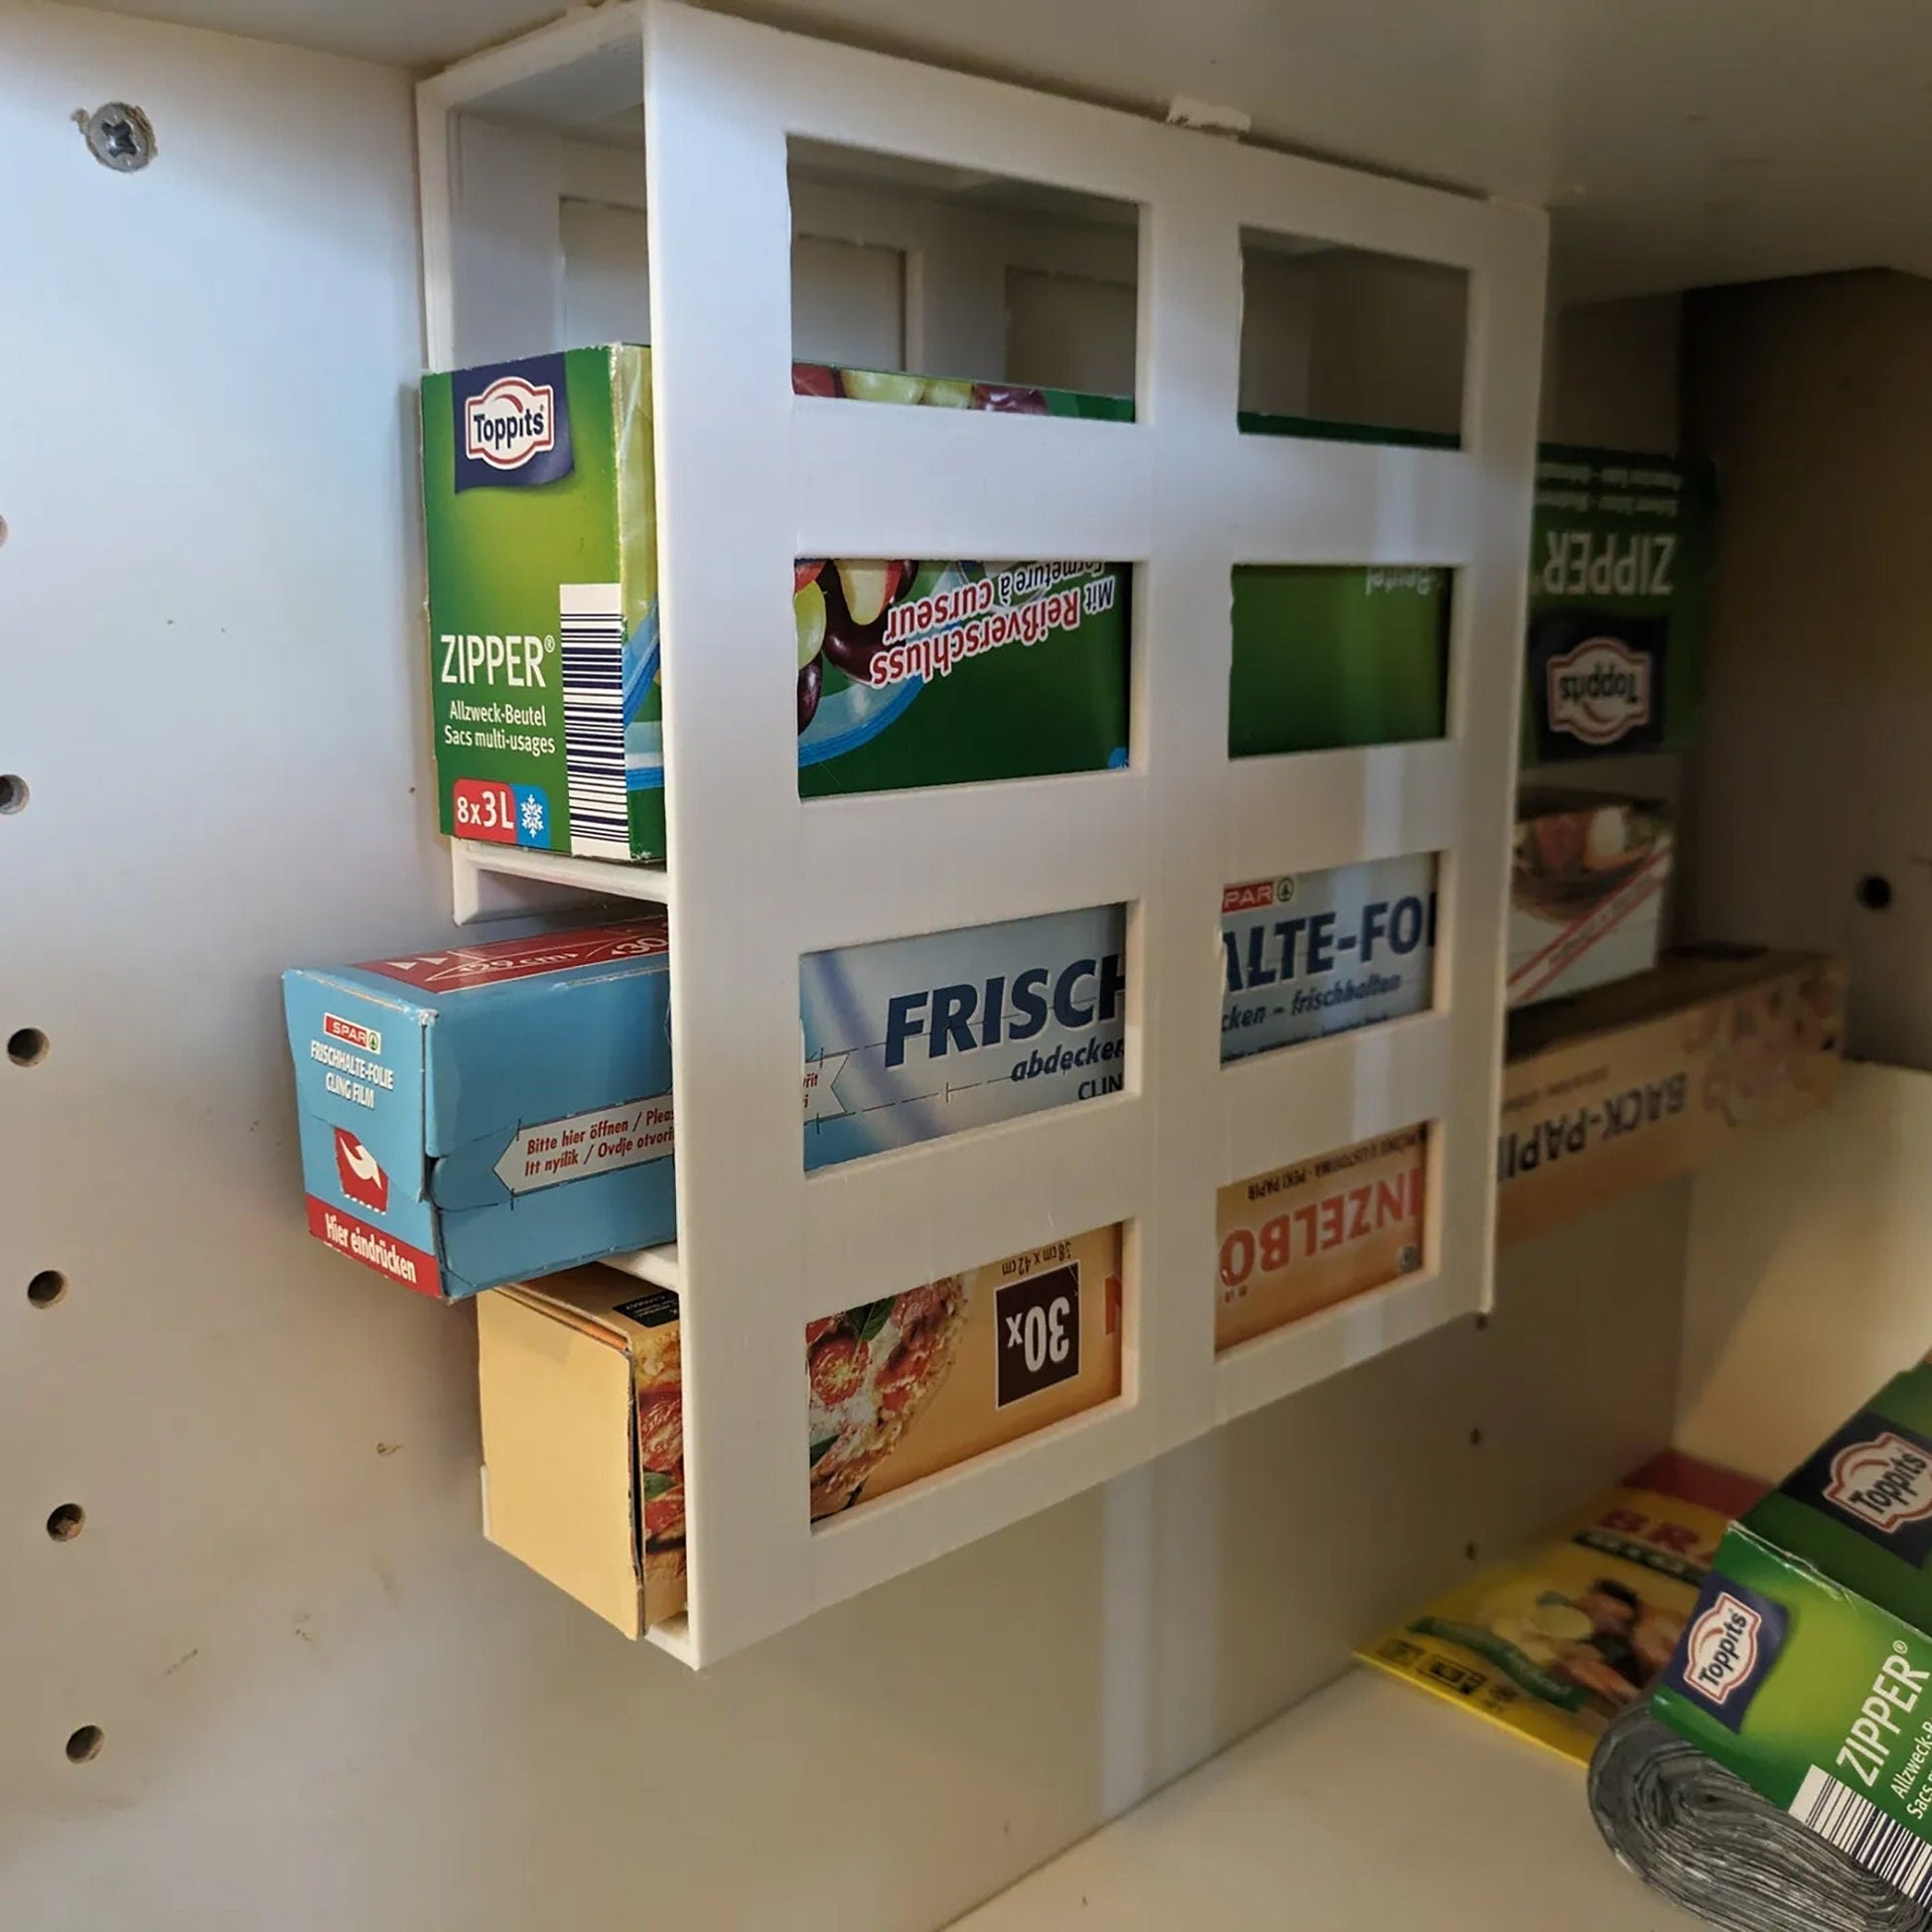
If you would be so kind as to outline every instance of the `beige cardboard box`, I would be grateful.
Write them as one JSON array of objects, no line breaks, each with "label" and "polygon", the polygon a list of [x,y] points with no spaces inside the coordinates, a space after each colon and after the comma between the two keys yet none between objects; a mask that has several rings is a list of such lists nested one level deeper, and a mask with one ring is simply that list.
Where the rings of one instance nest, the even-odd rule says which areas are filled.
[{"label": "beige cardboard box", "polygon": [[[609,1269],[590,1266],[487,1294],[479,1300],[480,1370],[487,1536],[632,1637],[684,1607],[686,1530],[677,1297]],[[858,1505],[1119,1396],[1122,1385],[1122,1229],[1115,1227],[1072,1237],[805,1325],[799,1363],[808,1388],[806,1440],[799,1444],[799,1505],[817,1519]]]},{"label": "beige cardboard box", "polygon": [[1656,964],[1673,853],[1672,831],[1659,808],[1631,800],[1531,788],[1519,798],[1513,855],[1508,939],[1508,1002],[1513,1008],[1572,994],[1648,970]]},{"label": "beige cardboard box", "polygon": [[1498,1149],[1498,1240],[1515,1241],[1606,1201],[1689,1170],[1716,1156],[1740,1130],[1792,1118],[1829,1102],[1835,1084],[1844,1018],[1845,970],[1842,961],[1819,955],[1712,950],[1671,954],[1653,971],[1556,1006],[1511,1015]]},{"label": "beige cardboard box", "polygon": [[1428,1128],[1417,1126],[1220,1188],[1217,1198],[1219,1253],[1215,1339],[1219,1352],[1423,1267]]}]

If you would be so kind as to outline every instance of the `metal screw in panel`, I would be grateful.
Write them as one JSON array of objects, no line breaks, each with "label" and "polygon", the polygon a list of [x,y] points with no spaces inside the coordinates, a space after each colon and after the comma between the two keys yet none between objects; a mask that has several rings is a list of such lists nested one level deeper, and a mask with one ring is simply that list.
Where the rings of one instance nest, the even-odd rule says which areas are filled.
[{"label": "metal screw in panel", "polygon": [[145,168],[155,155],[157,145],[152,124],[141,108],[121,101],[108,101],[91,112],[77,109],[73,117],[81,129],[90,152],[100,164],[116,172],[131,173]]}]

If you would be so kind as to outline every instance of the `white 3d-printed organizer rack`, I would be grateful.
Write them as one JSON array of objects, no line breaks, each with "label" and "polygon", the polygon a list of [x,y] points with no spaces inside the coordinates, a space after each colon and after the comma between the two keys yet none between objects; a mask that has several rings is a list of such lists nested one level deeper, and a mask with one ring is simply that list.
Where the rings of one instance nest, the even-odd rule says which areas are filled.
[{"label": "white 3d-printed organizer rack", "polygon": [[[1159,1454],[1187,1439],[1483,1306],[1488,1295],[1508,852],[1542,335],[1546,232],[1540,211],[1462,198],[651,0],[585,14],[461,65],[420,87],[429,364],[442,368],[562,347],[557,200],[530,159],[543,142],[644,129],[670,863],[662,872],[502,848],[455,847],[458,917],[504,908],[530,882],[663,901],[671,910],[680,1242],[627,1265],[682,1294],[690,1607],[652,1639],[698,1665]],[[1016,178],[1133,204],[1140,211],[1137,418],[1132,424],[852,404],[792,394],[787,145],[792,136]],[[795,556],[1064,557],[1136,561],[1131,766],[1122,771],[800,803],[792,676],[772,677],[764,639],[789,635]],[[801,1169],[798,957],[815,949],[1113,901],[1131,905],[1127,1082],[1120,1094],[808,1175]],[[814,1529],[807,1519],[803,1322],[1061,1235],[1120,1221],[1129,1227],[1122,1398]],[[1305,238],[1464,269],[1470,293],[1460,448],[1430,450],[1238,433],[1243,231]],[[1454,566],[1448,736],[1435,742],[1229,761],[1230,571],[1238,562]],[[1222,1067],[1218,912],[1225,883],[1425,850],[1444,855],[1434,1011]],[[1426,1262],[1420,1273],[1215,1357],[1216,1191],[1222,1184],[1425,1120],[1433,1126]]]}]

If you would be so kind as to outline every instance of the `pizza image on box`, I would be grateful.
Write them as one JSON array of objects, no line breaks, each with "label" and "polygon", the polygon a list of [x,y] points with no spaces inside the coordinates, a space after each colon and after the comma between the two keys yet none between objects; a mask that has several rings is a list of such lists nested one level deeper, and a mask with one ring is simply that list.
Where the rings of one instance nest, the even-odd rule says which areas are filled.
[{"label": "pizza image on box", "polygon": [[[806,1324],[810,1401],[811,1515],[816,1518],[845,1509],[858,1500],[866,1482],[924,1411],[952,1365],[964,1323],[966,1292],[958,1276]],[[634,1357],[645,1571],[653,1578],[682,1579],[686,1568],[685,1492],[681,1414],[681,1361],[677,1323],[654,1328]]]},{"label": "pizza image on box", "polygon": [[926,1406],[952,1366],[966,1313],[965,1286],[957,1276],[806,1325],[811,1400],[809,1438],[811,1512],[815,1519],[850,1506]]},{"label": "pizza image on box", "polygon": [[[1115,1397],[1121,1392],[1121,1231],[1117,1226],[1064,1240],[806,1323],[803,1338],[809,1401],[805,1450],[811,1518],[825,1518]],[[657,1290],[622,1307],[643,1331],[632,1341],[642,1552],[647,1584],[681,1584],[686,1572],[686,1494],[682,1436],[681,1359],[675,1294]]]},{"label": "pizza image on box", "polygon": [[633,1370],[636,1395],[640,1515],[646,1585],[681,1583],[686,1574],[685,1509],[681,1402],[681,1348],[676,1297],[666,1290],[631,1304],[631,1313],[647,1307],[658,1311],[655,1320],[645,1314],[645,1335],[633,1345]]}]

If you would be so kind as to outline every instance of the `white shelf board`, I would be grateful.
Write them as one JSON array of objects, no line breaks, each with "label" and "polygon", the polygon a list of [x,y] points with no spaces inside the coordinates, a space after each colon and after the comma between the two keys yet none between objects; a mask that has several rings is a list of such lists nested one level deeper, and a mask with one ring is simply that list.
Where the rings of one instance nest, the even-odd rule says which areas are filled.
[{"label": "white shelf board", "polygon": [[683,1279],[677,1246],[674,1242],[657,1247],[607,1257],[605,1265],[654,1285],[677,1291],[682,1291]]},{"label": "white shelf board", "polygon": [[[670,872],[666,868],[613,863],[555,852],[451,839],[454,909],[458,924],[470,924],[481,918],[549,910],[560,905],[581,908],[584,897],[640,899],[670,906],[673,897]],[[518,889],[526,887],[541,889],[534,893]]]},{"label": "white shelf board", "polygon": [[1277,1926],[1322,1932],[1380,1932],[1407,1925],[1449,1932],[1691,1932],[1704,1923],[1657,1897],[1615,1863],[1589,1820],[1582,1769],[1410,1688],[1358,1668],[958,1921],[954,1932],[1061,1932],[1068,1926],[1215,1932]]}]

